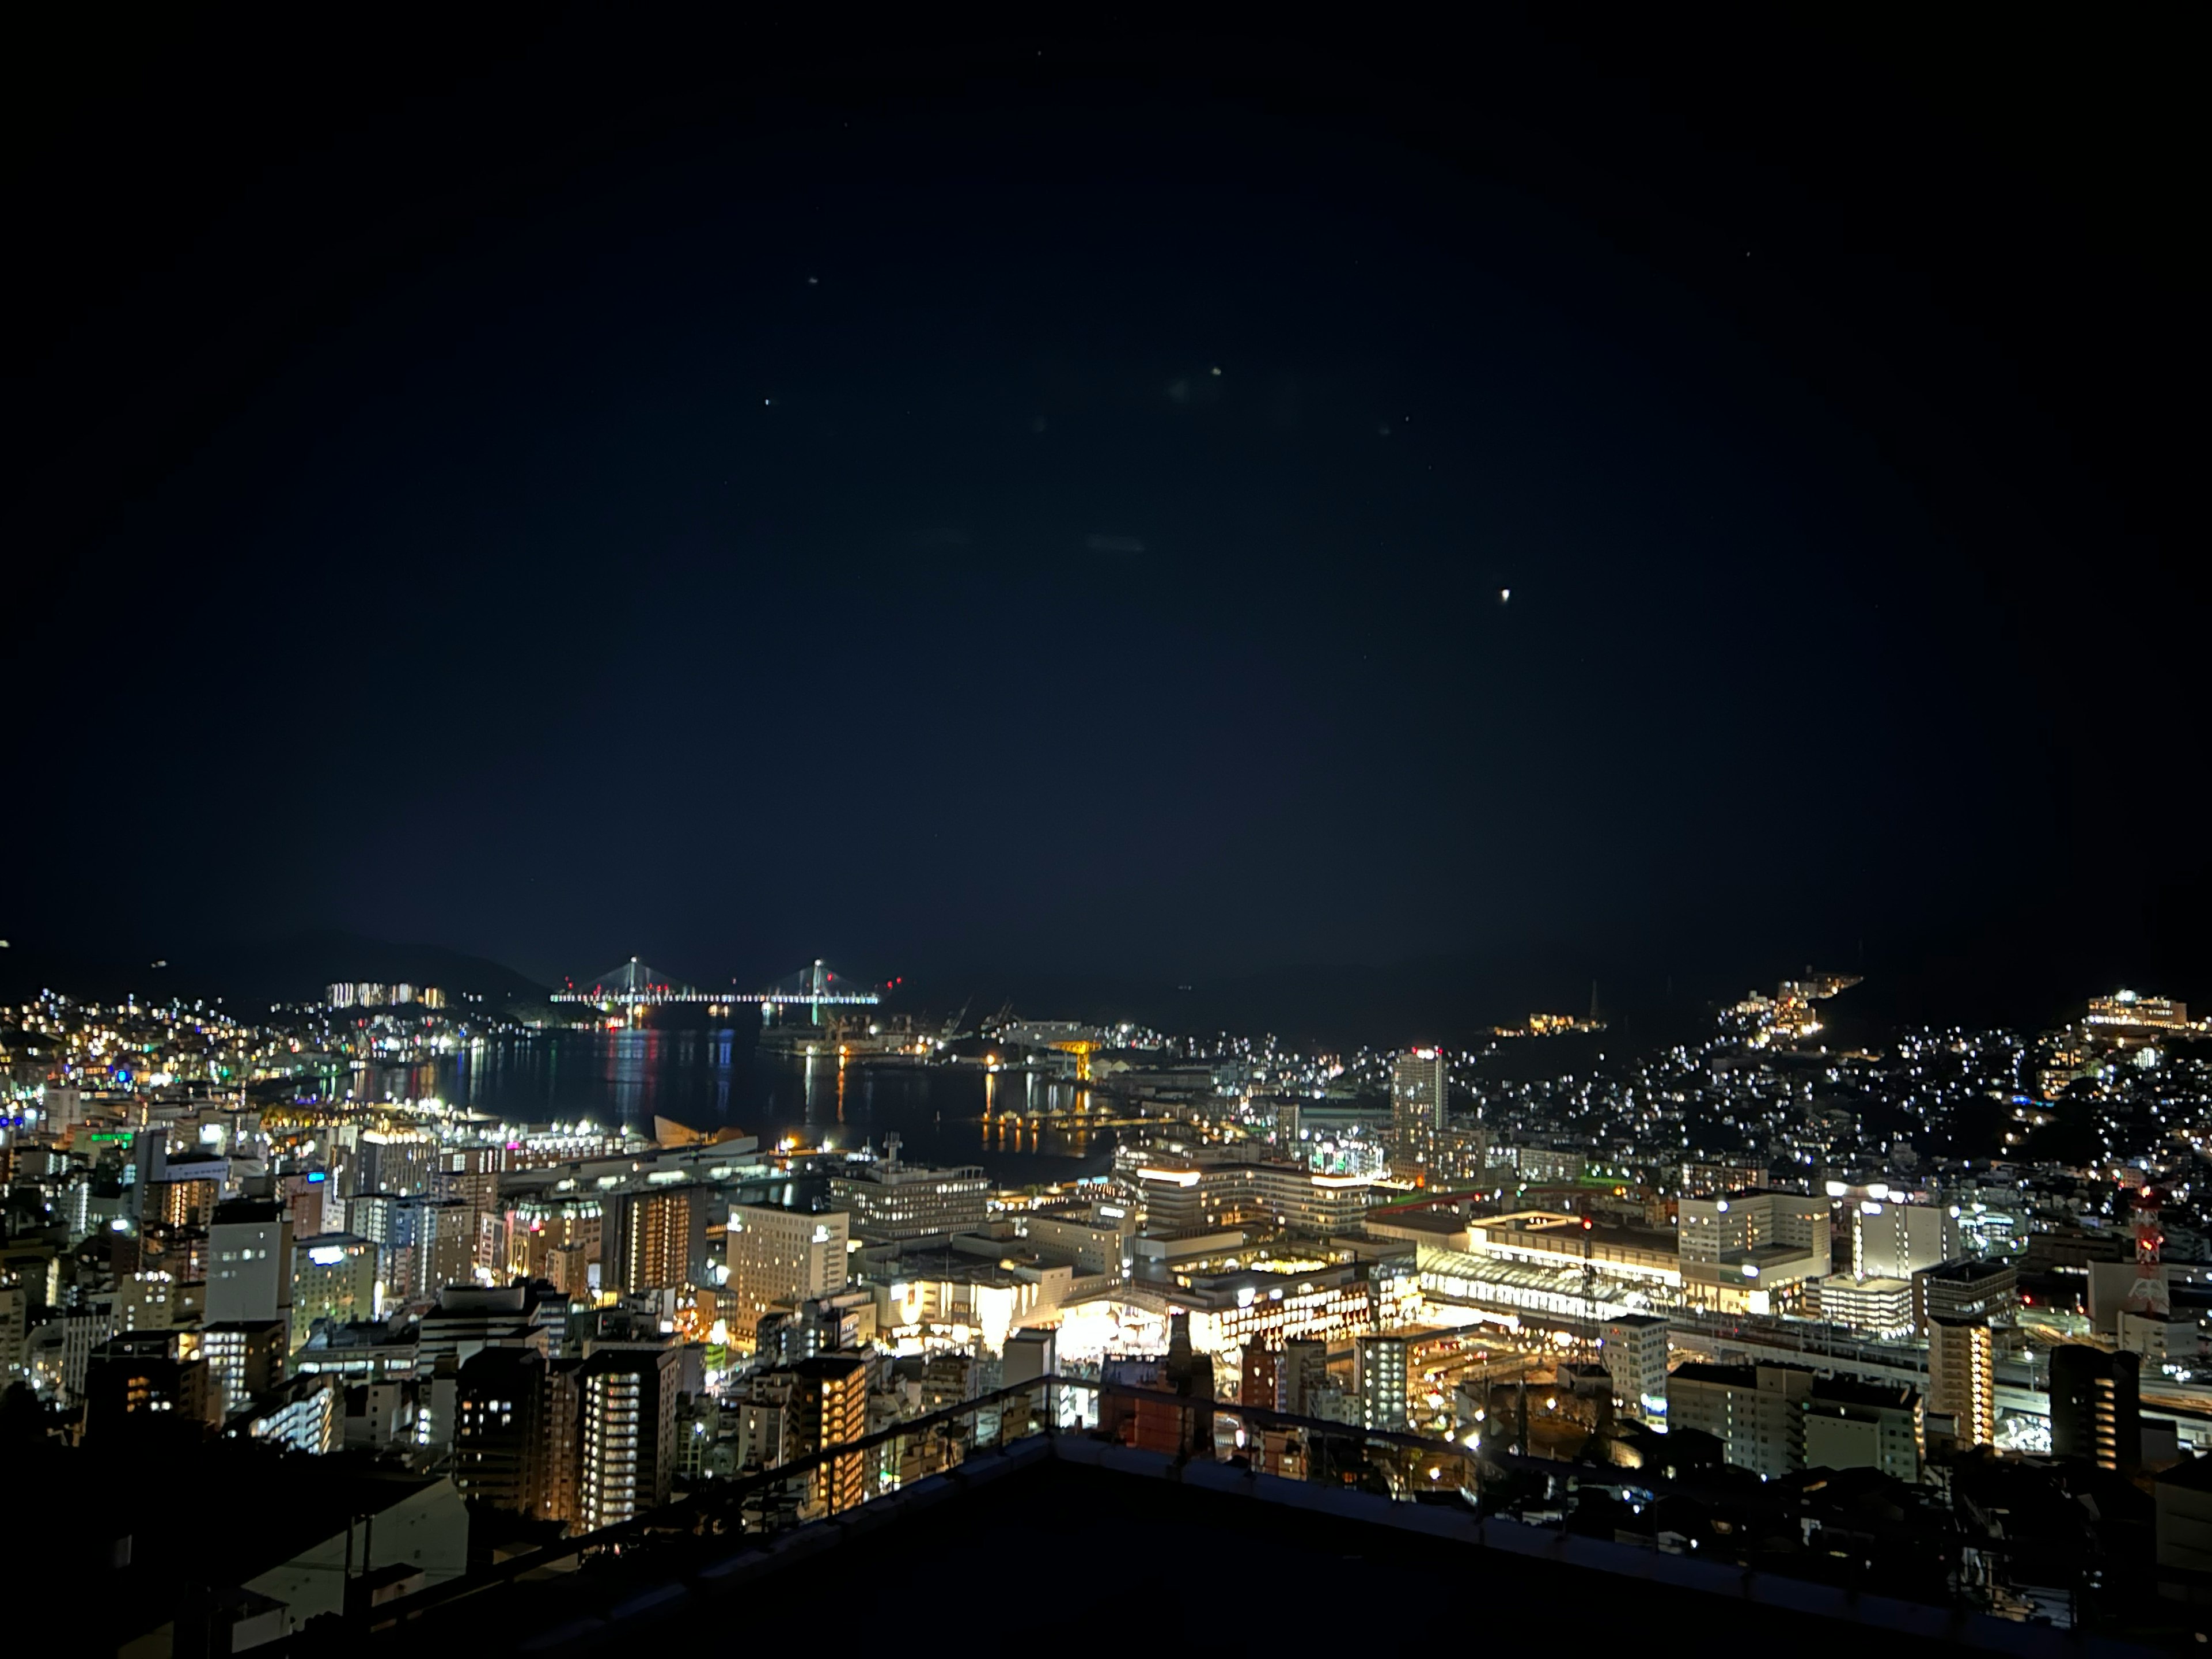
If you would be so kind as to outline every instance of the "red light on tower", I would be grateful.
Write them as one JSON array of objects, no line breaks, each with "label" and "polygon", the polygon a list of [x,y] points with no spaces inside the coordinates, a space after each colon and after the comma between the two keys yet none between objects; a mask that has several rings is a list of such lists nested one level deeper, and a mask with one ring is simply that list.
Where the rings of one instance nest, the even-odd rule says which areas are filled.
[{"label": "red light on tower", "polygon": [[2160,1200],[2154,1188],[2146,1183],[2134,1198],[2133,1217],[2136,1242],[2136,1258],[2138,1264],[2154,1265],[2160,1262],[2163,1242],[2162,1228],[2160,1218]]}]

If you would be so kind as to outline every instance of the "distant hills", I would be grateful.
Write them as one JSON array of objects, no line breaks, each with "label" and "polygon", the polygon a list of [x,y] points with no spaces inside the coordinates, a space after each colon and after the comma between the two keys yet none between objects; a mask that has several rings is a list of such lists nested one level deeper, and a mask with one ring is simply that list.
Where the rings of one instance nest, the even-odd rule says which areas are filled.
[{"label": "distant hills", "polygon": [[436,945],[395,943],[327,928],[255,944],[231,945],[172,957],[122,962],[89,959],[18,942],[0,953],[0,998],[18,1002],[47,987],[82,999],[108,1000],[130,994],[150,1000],[221,1000],[245,1017],[271,1004],[319,1001],[330,983],[338,981],[395,982],[437,987],[456,999],[461,992],[479,995],[498,1012],[518,1009],[542,1015],[550,989],[495,961]]},{"label": "distant hills", "polygon": [[[1710,941],[1688,942],[1674,959],[1570,949],[1444,954],[1383,966],[1291,965],[1177,982],[1163,978],[914,965],[891,1006],[945,1019],[966,1003],[971,1024],[1010,1001],[1021,1015],[1112,1023],[1124,1018],[1177,1034],[1273,1035],[1310,1048],[1392,1048],[1417,1042],[1468,1047],[1539,1011],[1586,1016],[1595,981],[1597,1010],[1609,1028],[1607,1045],[1671,1042],[1709,1029],[1715,1008],[1810,968],[1858,974],[1863,980],[1823,1012],[1838,1042],[1881,1042],[1898,1025],[1927,1024],[2049,1028],[2079,1016],[2087,998],[2123,987],[2185,999],[2197,1009],[2212,1001],[2212,951],[2203,883],[2171,879],[2156,888],[2115,893],[2090,906],[2027,895],[2014,909],[1910,940],[1747,952]],[[332,981],[404,981],[484,996],[492,1009],[520,1018],[544,1018],[550,988],[495,961],[432,945],[397,943],[326,928],[172,957],[164,963],[88,959],[18,940],[0,953],[0,1000],[18,1001],[47,986],[78,997],[219,998],[244,1015],[273,1003],[318,1001]]]}]

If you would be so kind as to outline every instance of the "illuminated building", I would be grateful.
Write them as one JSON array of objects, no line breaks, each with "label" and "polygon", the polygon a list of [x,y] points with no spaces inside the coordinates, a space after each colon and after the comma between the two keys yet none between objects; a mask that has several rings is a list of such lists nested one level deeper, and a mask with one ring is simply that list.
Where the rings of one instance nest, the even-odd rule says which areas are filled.
[{"label": "illuminated building", "polygon": [[1613,1225],[1553,1212],[1534,1211],[1473,1218],[1468,1224],[1468,1239],[1474,1253],[1553,1267],[1595,1264],[1620,1276],[1660,1285],[1680,1284],[1680,1273],[1671,1234],[1657,1230]]},{"label": "illuminated building", "polygon": [[1669,1352],[1668,1321],[1650,1315],[1623,1315],[1606,1321],[1600,1330],[1600,1358],[1611,1378],[1615,1405],[1633,1414],[1648,1417],[1663,1417],[1666,1413]]},{"label": "illuminated building", "polygon": [[1726,1462],[1772,1480],[1804,1467],[1804,1423],[1815,1376],[1808,1368],[1776,1364],[1736,1365],[1690,1363],[1678,1367],[1667,1380],[1667,1417],[1670,1433],[1692,1429],[1712,1435],[1723,1443]]},{"label": "illuminated building", "polygon": [[279,1320],[218,1322],[207,1325],[201,1334],[200,1356],[208,1366],[210,1413],[219,1421],[246,1407],[255,1396],[267,1393],[283,1377],[289,1326]]},{"label": "illuminated building", "polygon": [[1744,1192],[1766,1182],[1768,1167],[1764,1164],[1716,1164],[1712,1161],[1691,1161],[1681,1167],[1681,1194],[1687,1199],[1725,1199],[1730,1192]]},{"label": "illuminated building", "polygon": [[1995,1347],[1987,1321],[1978,1318],[1929,1318],[1929,1415],[1948,1419],[1954,1438],[1964,1447],[1982,1447],[1997,1438],[1997,1381]]},{"label": "illuminated building", "polygon": [[1931,1316],[1927,1323],[1929,1363],[1929,1385],[1926,1403],[1929,1415],[1950,1419],[1954,1437],[1962,1448],[1994,1443],[1996,1430],[1996,1412],[1993,1337],[1986,1320]]},{"label": "illuminated building", "polygon": [[652,1290],[684,1288],[706,1278],[707,1190],[689,1183],[613,1192],[607,1195],[601,1284],[603,1288],[630,1295]]},{"label": "illuminated building", "polygon": [[2131,1473],[2142,1462],[2139,1394],[2140,1360],[2135,1353],[2108,1352],[2086,1343],[2063,1343],[2052,1349],[2048,1369],[2052,1451],[2056,1455],[2085,1458],[2106,1469]]},{"label": "illuminated building", "polygon": [[1848,1274],[1836,1274],[1814,1281],[1808,1291],[1807,1311],[1826,1322],[1879,1339],[1893,1339],[1910,1335],[1917,1330],[1914,1285],[1911,1280],[1883,1277],[1858,1279]]},{"label": "illuminated building", "polygon": [[1034,1212],[1016,1215],[1014,1222],[1019,1236],[1036,1244],[1066,1255],[1079,1273],[1126,1276],[1132,1261],[1129,1242],[1134,1230],[1126,1212],[1118,1217],[1097,1219]]},{"label": "illuminated building", "polygon": [[414,1131],[369,1130],[359,1135],[348,1187],[355,1194],[387,1193],[401,1196],[416,1196],[430,1193],[438,1164],[438,1144],[429,1135]]},{"label": "illuminated building", "polygon": [[458,1368],[486,1346],[526,1346],[547,1351],[559,1337],[568,1310],[565,1301],[544,1297],[541,1288],[518,1285],[490,1288],[456,1285],[443,1288],[436,1308],[421,1316],[416,1345],[416,1366],[418,1377],[427,1380],[439,1374],[441,1360],[450,1368]]},{"label": "illuminated building", "polygon": [[1190,1343],[1196,1352],[1226,1352],[1256,1340],[1265,1343],[1304,1336],[1329,1337],[1372,1329],[1376,1322],[1374,1268],[1381,1264],[1347,1263],[1296,1274],[1250,1271],[1197,1279],[1167,1293],[1171,1312],[1188,1312]]},{"label": "illuminated building", "polygon": [[372,1318],[376,1311],[374,1292],[379,1252],[371,1242],[341,1233],[299,1239],[294,1244],[292,1273],[293,1344],[295,1349],[305,1344],[316,1320],[327,1319],[343,1323]]},{"label": "illuminated building", "polygon": [[1392,1067],[1390,1147],[1394,1174],[1419,1179],[1431,1173],[1449,1125],[1448,1065],[1440,1048],[1414,1048],[1398,1055]]},{"label": "illuminated building", "polygon": [[1381,1185],[1379,1174],[1328,1174],[1291,1160],[1163,1155],[1145,1159],[1133,1172],[1138,1194],[1146,1213],[1146,1231],[1154,1237],[1194,1234],[1206,1229],[1250,1228],[1321,1236],[1351,1231],[1358,1224]]},{"label": "illuminated building", "polygon": [[526,1516],[549,1513],[548,1475],[555,1455],[544,1419],[550,1397],[545,1357],[528,1347],[486,1347],[470,1358],[457,1372],[453,1476],[464,1498],[471,1503]]},{"label": "illuminated building", "polygon": [[1414,1048],[1400,1054],[1393,1063],[1391,1096],[1393,1133],[1404,1138],[1420,1131],[1440,1132],[1448,1125],[1448,1067],[1443,1051],[1436,1048]]},{"label": "illuminated building", "polygon": [[2085,1021],[2095,1035],[2112,1038],[2142,1040],[2156,1031],[2185,1031],[2190,1029],[2186,1004],[2162,997],[2146,997],[2129,990],[2120,990],[2109,996],[2090,1000]]},{"label": "illuminated building", "polygon": [[175,1324],[181,1308],[180,1286],[170,1273],[157,1269],[131,1273],[118,1280],[114,1305],[114,1323],[118,1334],[142,1330],[167,1330]]},{"label": "illuminated building", "polygon": [[1958,1259],[1960,1254],[1959,1215],[1955,1206],[1887,1202],[1871,1197],[1860,1200],[1852,1213],[1852,1273],[1858,1277],[1909,1280],[1915,1273]]},{"label": "illuminated building", "polygon": [[222,1182],[212,1178],[155,1181],[146,1189],[139,1211],[143,1220],[173,1228],[204,1228],[210,1224],[222,1196]]},{"label": "illuminated building", "polygon": [[842,1212],[815,1214],[772,1206],[732,1205],[727,1225],[726,1251],[728,1276],[723,1304],[730,1329],[741,1343],[750,1343],[761,1317],[777,1305],[792,1305],[843,1291],[848,1280],[848,1218]]},{"label": "illuminated building", "polygon": [[579,1486],[579,1523],[585,1531],[615,1524],[666,1504],[671,1491],[674,1468],[674,1431],[678,1357],[674,1350],[623,1347],[605,1349],[586,1358],[580,1370],[581,1427]]},{"label": "illuminated building", "polygon": [[207,1425],[208,1370],[204,1360],[179,1358],[175,1341],[165,1333],[143,1333],[135,1337],[121,1336],[105,1343],[91,1355],[85,1376],[84,1439],[98,1445],[127,1436],[151,1433],[196,1437]]},{"label": "illuminated building", "polygon": [[1807,1401],[1802,1420],[1802,1466],[1808,1468],[1872,1468],[1899,1481],[1914,1482],[1919,1479],[1923,1435],[1921,1403],[1917,1391],[1903,1384],[1868,1382],[1845,1377],[1816,1379]]},{"label": "illuminated building", "polygon": [[1776,1191],[1751,1191],[1714,1199],[1683,1199],[1679,1205],[1678,1250],[1681,1281],[1687,1299],[1759,1313],[1773,1310],[1771,1298],[1775,1293],[1829,1274],[1831,1269],[1829,1206],[1826,1198]]},{"label": "illuminated building", "polygon": [[[793,1380],[785,1451],[789,1461],[860,1441],[866,1432],[867,1361],[859,1355],[824,1354],[799,1362],[790,1369]],[[816,1472],[810,1484],[811,1503],[825,1513],[839,1513],[858,1505],[863,1499],[864,1458],[856,1454],[831,1459]]]},{"label": "illuminated building", "polygon": [[978,1166],[939,1169],[903,1164],[894,1149],[883,1160],[830,1178],[831,1202],[849,1216],[851,1233],[867,1240],[901,1241],[967,1232],[982,1225],[987,1218],[991,1185],[983,1170]]},{"label": "illuminated building", "polygon": [[2010,1261],[1969,1259],[1948,1262],[1916,1273],[1912,1277],[1916,1324],[1923,1326],[1932,1318],[1959,1320],[1986,1319],[2008,1311],[2018,1304],[2018,1269]]},{"label": "illuminated building", "polygon": [[1370,1429],[1396,1431],[1405,1430],[1408,1422],[1408,1380],[1410,1340],[1400,1335],[1363,1333],[1354,1340],[1354,1388],[1360,1407],[1362,1426]]},{"label": "illuminated building", "polygon": [[279,1205],[252,1200],[234,1200],[220,1205],[209,1231],[210,1264],[204,1315],[206,1323],[283,1322],[289,1331],[291,1317],[292,1242],[290,1219]]},{"label": "illuminated building", "polygon": [[399,1206],[400,1231],[406,1237],[409,1249],[403,1264],[406,1269],[396,1288],[416,1298],[436,1296],[447,1286],[473,1283],[478,1235],[477,1212],[464,1201],[418,1198],[403,1200]]},{"label": "illuminated building", "polygon": [[577,1252],[589,1263],[601,1260],[605,1205],[599,1196],[595,1195],[524,1199],[508,1212],[507,1275],[548,1279],[559,1285],[550,1261],[555,1253],[566,1249]]},{"label": "illuminated building", "polygon": [[326,1376],[304,1375],[279,1384],[272,1397],[258,1402],[241,1426],[249,1437],[289,1450],[316,1456],[337,1450],[343,1437],[343,1395],[337,1378]]}]

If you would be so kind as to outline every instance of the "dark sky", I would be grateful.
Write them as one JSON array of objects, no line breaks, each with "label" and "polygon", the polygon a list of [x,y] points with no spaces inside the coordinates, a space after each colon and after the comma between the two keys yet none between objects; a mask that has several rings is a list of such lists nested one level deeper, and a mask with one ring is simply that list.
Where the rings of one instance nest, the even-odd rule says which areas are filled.
[{"label": "dark sky", "polygon": [[539,975],[589,974],[633,951],[694,979],[762,975],[819,954],[871,975],[993,965],[1171,979],[1443,955],[1765,978],[1806,960],[1897,965],[1947,949],[2169,974],[2203,967],[2206,611],[2196,593],[2201,336],[2180,45],[2146,21],[2072,19],[2069,34],[1826,32],[1741,14],[1695,26],[1484,23],[1474,33],[1160,32],[1141,25],[696,26],[556,10],[417,18],[51,21],[11,56],[10,682],[4,933],[92,954],[170,953],[326,925],[483,952]]}]

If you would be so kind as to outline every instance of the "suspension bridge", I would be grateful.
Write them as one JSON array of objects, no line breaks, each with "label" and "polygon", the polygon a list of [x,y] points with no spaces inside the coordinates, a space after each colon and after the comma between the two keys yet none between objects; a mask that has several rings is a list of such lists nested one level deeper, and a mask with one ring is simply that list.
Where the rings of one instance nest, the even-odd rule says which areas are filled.
[{"label": "suspension bridge", "polygon": [[761,1007],[764,1019],[783,1006],[805,1006],[810,1008],[813,1023],[822,1024],[823,1008],[879,1005],[883,988],[842,977],[820,959],[782,976],[760,990],[703,989],[668,979],[635,957],[584,986],[571,981],[550,997],[553,1003],[596,1006],[606,1010],[690,1004],[711,1006],[746,1005]]}]

